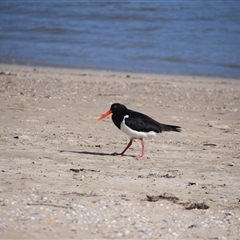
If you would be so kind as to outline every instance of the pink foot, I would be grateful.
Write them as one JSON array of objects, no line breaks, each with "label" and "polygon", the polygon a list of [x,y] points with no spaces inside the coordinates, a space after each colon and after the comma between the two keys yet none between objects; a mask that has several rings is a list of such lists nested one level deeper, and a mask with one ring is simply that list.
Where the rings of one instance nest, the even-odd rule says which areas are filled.
[{"label": "pink foot", "polygon": [[123,156],[123,154],[121,153],[117,153],[115,152],[111,154],[114,156]]},{"label": "pink foot", "polygon": [[144,151],[145,143],[143,139],[141,140],[142,148],[142,155],[141,155],[135,158],[138,160],[142,159],[143,157],[144,159]]}]

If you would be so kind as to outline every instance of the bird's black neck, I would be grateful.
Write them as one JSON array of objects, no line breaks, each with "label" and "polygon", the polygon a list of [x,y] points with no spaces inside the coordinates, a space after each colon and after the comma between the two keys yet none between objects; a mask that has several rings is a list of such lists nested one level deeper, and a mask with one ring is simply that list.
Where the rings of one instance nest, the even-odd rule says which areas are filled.
[{"label": "bird's black neck", "polygon": [[115,125],[120,129],[120,126],[123,119],[126,114],[125,115],[125,111],[120,111],[122,112],[113,113],[112,116],[112,120]]}]

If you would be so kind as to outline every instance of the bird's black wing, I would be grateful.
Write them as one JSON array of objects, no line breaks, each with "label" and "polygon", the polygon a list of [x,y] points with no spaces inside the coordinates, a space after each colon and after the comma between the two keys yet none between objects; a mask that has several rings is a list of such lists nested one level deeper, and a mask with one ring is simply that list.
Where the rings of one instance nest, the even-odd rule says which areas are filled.
[{"label": "bird's black wing", "polygon": [[133,111],[129,111],[128,114],[129,117],[126,117],[125,120],[125,124],[132,129],[138,131],[144,132],[148,132],[153,131],[158,133],[162,131],[161,126],[161,124],[150,117],[144,114],[137,112]]},{"label": "bird's black wing", "polygon": [[181,131],[181,127],[172,125],[168,125],[160,123],[148,116],[144,114],[130,110],[129,109],[128,115],[130,116],[125,118],[125,124],[132,129],[137,131],[148,132],[153,131],[157,133],[159,133],[163,131],[175,131],[179,132]]}]

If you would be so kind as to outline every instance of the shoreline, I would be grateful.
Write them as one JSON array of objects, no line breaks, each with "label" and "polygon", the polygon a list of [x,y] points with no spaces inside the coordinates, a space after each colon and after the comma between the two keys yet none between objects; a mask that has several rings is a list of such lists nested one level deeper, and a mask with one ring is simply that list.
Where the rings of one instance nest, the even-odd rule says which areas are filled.
[{"label": "shoreline", "polygon": [[205,75],[201,74],[197,75],[191,74],[174,74],[160,73],[142,72],[138,72],[123,70],[120,71],[115,69],[102,68],[92,67],[82,66],[78,66],[59,64],[38,63],[36,63],[31,61],[31,62],[27,60],[8,60],[0,59],[0,65],[7,66],[18,66],[22,67],[43,68],[64,69],[67,70],[88,71],[99,72],[104,72],[123,73],[127,73],[135,75],[135,74],[146,75],[168,76],[177,77],[181,76],[182,77],[191,77],[217,79],[223,79],[240,80],[240,76],[236,77],[230,76],[223,76]]},{"label": "shoreline", "polygon": [[[182,76],[74,69],[0,64],[0,119],[1,163],[0,213],[2,221],[0,228],[2,238],[113,238],[118,239],[165,238],[169,239],[216,238],[225,238],[236,239],[240,237],[239,228],[240,211],[239,168],[240,149],[239,138],[240,131],[239,127],[240,111],[239,107],[240,81],[235,79],[188,76]],[[163,123],[182,126],[182,133],[163,133],[146,143],[146,157],[140,161],[134,158],[141,150],[140,142],[136,140],[123,157],[112,156],[112,152],[120,152],[128,142],[128,137],[116,128],[109,117],[98,123],[97,118],[108,109],[114,101],[126,104],[128,108],[142,112]]]}]

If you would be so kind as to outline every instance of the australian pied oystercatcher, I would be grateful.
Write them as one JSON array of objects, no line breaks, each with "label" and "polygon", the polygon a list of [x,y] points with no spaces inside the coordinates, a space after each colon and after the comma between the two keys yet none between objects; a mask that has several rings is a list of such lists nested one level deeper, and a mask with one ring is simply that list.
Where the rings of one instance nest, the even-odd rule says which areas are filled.
[{"label": "australian pied oystercatcher", "polygon": [[144,147],[145,145],[144,138],[150,138],[155,137],[157,133],[161,133],[163,131],[172,131],[181,132],[181,126],[168,125],[160,123],[156,121],[150,117],[146,115],[129,109],[125,106],[119,103],[114,103],[108,111],[98,118],[98,120],[102,120],[109,115],[112,114],[112,120],[115,125],[126,134],[130,136],[130,141],[124,150],[118,155],[122,156],[131,145],[134,139],[140,139],[142,146],[142,154],[137,158],[139,159],[144,157]]}]

